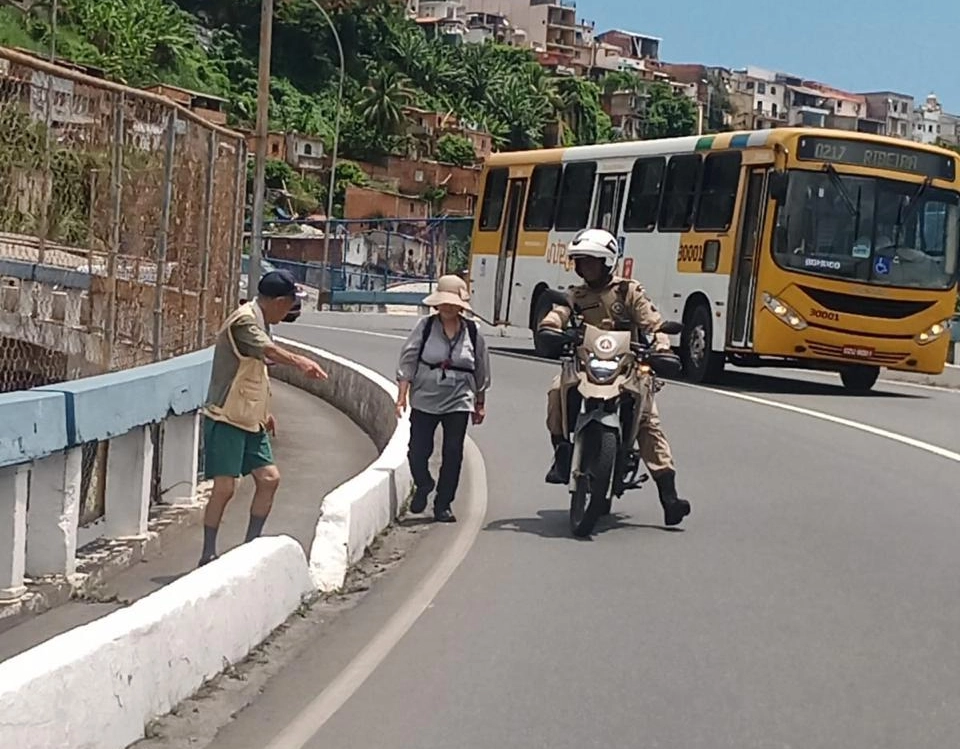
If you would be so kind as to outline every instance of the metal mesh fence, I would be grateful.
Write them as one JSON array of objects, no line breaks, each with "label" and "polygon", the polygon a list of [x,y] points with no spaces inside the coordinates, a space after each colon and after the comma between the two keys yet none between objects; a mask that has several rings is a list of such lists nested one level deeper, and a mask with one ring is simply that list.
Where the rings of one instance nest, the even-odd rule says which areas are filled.
[{"label": "metal mesh fence", "polygon": [[[243,136],[207,122],[165,98],[84,75],[5,48],[0,48],[0,393],[141,365],[192,351],[211,343],[219,326],[236,301],[246,155]],[[102,478],[108,445],[84,446],[82,515],[85,523],[102,514]]]}]

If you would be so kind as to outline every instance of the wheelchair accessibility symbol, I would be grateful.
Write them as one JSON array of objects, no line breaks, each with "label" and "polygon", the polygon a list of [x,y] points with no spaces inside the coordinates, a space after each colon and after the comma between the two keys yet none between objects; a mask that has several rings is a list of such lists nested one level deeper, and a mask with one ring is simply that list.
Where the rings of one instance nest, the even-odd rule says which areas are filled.
[{"label": "wheelchair accessibility symbol", "polygon": [[885,257],[881,256],[876,258],[874,266],[874,270],[877,275],[882,276],[888,275],[890,271],[890,259]]}]

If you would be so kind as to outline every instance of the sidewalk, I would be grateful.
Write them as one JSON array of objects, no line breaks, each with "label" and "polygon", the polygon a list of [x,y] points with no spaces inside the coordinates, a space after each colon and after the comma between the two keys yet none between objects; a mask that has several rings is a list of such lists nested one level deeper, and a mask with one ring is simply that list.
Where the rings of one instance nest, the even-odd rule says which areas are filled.
[{"label": "sidewalk", "polygon": [[[274,449],[282,480],[271,514],[264,530],[265,535],[287,534],[299,541],[308,555],[318,517],[322,496],[361,471],[377,457],[377,451],[373,443],[350,419],[322,400],[275,380],[272,384],[274,408],[278,423]],[[142,598],[196,568],[202,545],[202,534],[198,524],[185,526],[171,537],[164,537],[161,548],[138,564],[111,578],[95,596],[73,601],[28,619],[0,634],[0,662],[71,628],[85,624]],[[219,536],[218,550],[221,554],[241,543],[245,534],[253,489],[252,480],[248,478],[241,483],[237,496],[227,508]]]}]

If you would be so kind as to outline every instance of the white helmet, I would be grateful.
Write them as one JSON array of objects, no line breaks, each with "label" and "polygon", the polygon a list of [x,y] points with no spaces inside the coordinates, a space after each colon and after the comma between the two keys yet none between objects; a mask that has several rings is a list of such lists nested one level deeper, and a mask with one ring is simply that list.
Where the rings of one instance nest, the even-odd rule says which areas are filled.
[{"label": "white helmet", "polygon": [[616,264],[619,254],[619,245],[615,236],[606,230],[600,229],[584,229],[575,236],[567,249],[566,256],[572,259],[579,257],[593,257],[602,259],[607,267],[611,268]]}]

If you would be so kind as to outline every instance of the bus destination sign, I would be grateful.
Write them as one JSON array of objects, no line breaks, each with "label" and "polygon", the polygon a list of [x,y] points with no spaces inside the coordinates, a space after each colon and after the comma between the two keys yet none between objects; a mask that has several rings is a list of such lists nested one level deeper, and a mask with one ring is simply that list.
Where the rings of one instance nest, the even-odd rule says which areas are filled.
[{"label": "bus destination sign", "polygon": [[798,159],[886,169],[922,175],[935,179],[954,180],[956,175],[955,159],[907,147],[883,145],[868,142],[824,137],[807,137],[800,138],[797,154]]}]

